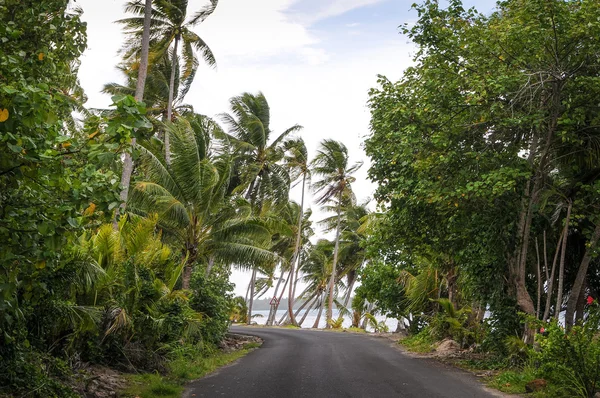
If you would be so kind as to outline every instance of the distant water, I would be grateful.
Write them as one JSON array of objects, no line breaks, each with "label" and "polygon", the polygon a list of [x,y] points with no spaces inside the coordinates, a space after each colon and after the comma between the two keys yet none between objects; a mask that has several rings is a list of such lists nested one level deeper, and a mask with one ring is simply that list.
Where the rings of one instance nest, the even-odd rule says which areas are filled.
[{"label": "distant water", "polygon": [[[397,327],[398,319],[384,317],[379,314],[376,318],[378,322],[385,321],[385,324],[388,326],[389,332],[394,332]],[[311,310],[302,324],[302,328],[312,328],[316,319],[318,314],[318,310]],[[257,310],[253,311],[253,315],[261,314],[261,317],[253,317],[253,321],[260,325],[265,325],[269,314],[269,310]],[[324,328],[326,324],[326,311],[324,308],[319,324],[319,328]],[[277,311],[277,315],[274,322],[278,322],[288,310],[280,310]],[[344,317],[343,327],[347,328],[351,326],[352,321],[350,317]],[[337,319],[339,313],[337,310],[333,310],[333,319]],[[295,319],[299,322],[304,314],[303,310],[300,315],[300,316]],[[369,325],[366,330],[373,331],[373,330]]]}]

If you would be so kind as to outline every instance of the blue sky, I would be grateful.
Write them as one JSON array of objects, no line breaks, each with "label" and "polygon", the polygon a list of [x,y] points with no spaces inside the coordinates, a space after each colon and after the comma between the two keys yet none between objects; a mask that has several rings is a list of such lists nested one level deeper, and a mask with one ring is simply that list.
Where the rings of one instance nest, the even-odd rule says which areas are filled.
[{"label": "blue sky", "polygon": [[[399,79],[404,69],[410,65],[414,48],[407,38],[399,34],[398,26],[416,21],[417,13],[411,9],[412,0],[220,0],[216,12],[195,30],[211,47],[217,59],[217,69],[201,68],[186,100],[196,111],[218,119],[218,114],[228,111],[228,99],[243,92],[264,92],[270,104],[272,129],[277,133],[295,124],[305,126],[302,135],[313,154],[322,138],[331,138],[345,142],[352,161],[366,161],[358,173],[354,189],[361,202],[373,196],[374,187],[367,179],[368,162],[361,145],[369,131],[368,90],[376,85],[377,75],[382,74],[393,80]],[[80,79],[88,97],[89,107],[107,107],[111,102],[109,97],[100,93],[103,84],[122,79],[114,67],[119,61],[117,51],[123,38],[118,26],[112,22],[123,17],[123,0],[78,0],[88,24],[89,48],[82,59]],[[243,295],[249,276],[237,271],[232,278],[236,285],[236,293]],[[483,13],[489,13],[495,3],[489,0],[467,0],[465,6],[477,6]],[[190,14],[205,5],[206,0],[189,0]],[[313,206],[314,221],[326,217]]]}]

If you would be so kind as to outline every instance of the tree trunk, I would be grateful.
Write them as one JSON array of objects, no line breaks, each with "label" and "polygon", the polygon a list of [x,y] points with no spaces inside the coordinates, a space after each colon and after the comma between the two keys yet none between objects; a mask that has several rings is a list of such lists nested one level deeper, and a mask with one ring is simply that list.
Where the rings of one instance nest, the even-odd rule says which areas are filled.
[{"label": "tree trunk", "polygon": [[547,284],[549,280],[549,273],[547,257],[547,245],[546,230],[544,230],[543,233],[543,246],[544,256],[544,260],[545,278]]},{"label": "tree trunk", "polygon": [[[135,94],[136,101],[143,101],[146,80],[147,76],[149,52],[149,43],[152,6],[152,0],[146,0],[145,4],[143,33],[142,37],[140,62],[138,70],[138,75]],[[126,152],[124,156],[124,163],[122,172],[121,183],[122,190],[120,194],[121,203],[120,207],[123,211],[126,207],[133,168],[133,160],[131,152]],[[136,138],[132,137],[131,147],[132,151],[136,144]],[[116,212],[113,224],[115,230],[118,228]]]},{"label": "tree trunk", "polygon": [[189,289],[191,279],[192,271],[192,266],[187,264],[184,268],[183,272],[182,281],[182,289]]},{"label": "tree trunk", "polygon": [[338,198],[337,215],[337,221],[335,242],[334,251],[334,256],[332,266],[332,270],[329,283],[329,288],[328,305],[326,319],[326,329],[331,328],[330,322],[332,319],[332,314],[334,298],[334,288],[336,276],[336,268],[338,257],[339,247],[339,243],[341,220],[342,193],[341,190]]},{"label": "tree trunk", "polygon": [[582,322],[584,316],[586,301],[586,283],[584,283],[584,285],[580,293],[575,312],[575,325],[580,324],[580,322]]},{"label": "tree trunk", "polygon": [[[314,324],[313,324],[312,328],[318,328],[324,305],[325,301],[324,297],[320,299],[320,306],[318,314]],[[328,312],[329,314],[329,309]]]},{"label": "tree trunk", "polygon": [[353,276],[352,277],[350,283],[349,281],[348,290],[346,296],[344,300],[344,307],[348,308],[348,305],[351,295],[353,287],[357,279],[356,274],[357,273],[352,273]]},{"label": "tree trunk", "polygon": [[296,265],[299,255],[301,244],[302,229],[303,209],[305,193],[305,182],[306,176],[304,173],[302,183],[302,189],[300,209],[299,217],[297,227],[297,233],[295,246],[294,251],[293,258],[291,262],[290,273],[289,279],[292,280],[289,285],[288,302],[288,313],[291,325],[298,326],[293,313],[294,298],[294,294],[295,286],[293,280]]},{"label": "tree trunk", "polygon": [[206,277],[209,277],[215,261],[214,256],[210,256],[209,259],[207,266],[206,273]]},{"label": "tree trunk", "polygon": [[[313,293],[302,305],[299,309],[295,311],[294,315],[296,318],[300,312],[308,303],[310,301],[316,296],[316,293]],[[289,313],[286,311],[280,319],[278,323],[280,325],[287,321],[289,318]],[[305,293],[307,291],[305,290],[301,295]]]},{"label": "tree trunk", "polygon": [[564,237],[564,228],[561,232],[557,245],[554,256],[550,276],[548,280],[547,292],[546,303],[544,313],[542,320],[544,321],[548,320],[550,314],[551,300],[553,294],[555,273],[559,254],[560,254],[560,249],[562,246],[562,241]]},{"label": "tree trunk", "polygon": [[564,269],[568,236],[568,231],[572,207],[572,203],[573,202],[569,201],[565,222],[564,233],[562,244],[560,264],[559,271],[558,280],[557,301],[555,314],[555,318],[558,319],[562,308],[563,299],[564,277]]},{"label": "tree trunk", "polygon": [[[307,316],[313,308],[313,307],[318,301],[318,296],[314,298],[314,300],[313,301],[311,297],[311,303],[307,308],[300,321],[299,323],[298,321],[298,326],[301,326],[306,318]],[[298,315],[300,313],[300,309],[298,312],[294,315]],[[306,303],[310,302],[309,301],[308,299]]]},{"label": "tree trunk", "polygon": [[248,315],[247,324],[250,325],[252,320],[252,309],[253,305],[254,291],[256,276],[256,268],[253,268],[250,284],[250,294],[248,308]]},{"label": "tree trunk", "polygon": [[458,308],[457,280],[458,278],[457,270],[455,265],[451,264],[449,271],[446,276],[448,287],[448,298],[454,307],[454,308]]},{"label": "tree trunk", "polygon": [[274,310],[272,318],[272,325],[275,320],[277,311],[281,301],[289,282],[289,277],[285,282],[283,287],[281,291],[278,296],[276,305],[274,306]]},{"label": "tree trunk", "polygon": [[[367,324],[368,321],[366,315],[363,319],[363,321],[360,327],[361,328],[364,330],[366,330]],[[374,305],[373,303],[369,303],[367,308],[365,314],[371,314],[371,312],[373,309]]]},{"label": "tree trunk", "polygon": [[579,267],[575,281],[569,297],[565,319],[566,327],[569,328],[573,325],[573,318],[576,308],[578,299],[581,294],[587,274],[588,268],[600,236],[600,221],[596,227],[592,236],[588,244],[584,255]]},{"label": "tree trunk", "polygon": [[[275,316],[273,315],[274,313],[275,306],[271,304],[269,315],[266,324],[267,326],[272,325],[271,321],[274,321]],[[278,279],[274,293],[274,297],[277,297],[277,293],[278,293],[281,282],[283,278],[284,271],[282,267],[280,276]],[[284,289],[285,291],[285,286]]]},{"label": "tree trunk", "polygon": [[536,318],[540,319],[541,312],[540,308],[541,304],[541,292],[542,288],[541,273],[541,267],[540,260],[539,247],[537,237],[536,237],[535,241],[536,255],[537,265],[536,269],[537,273],[537,295]]},{"label": "tree trunk", "polygon": [[[176,36],[174,42],[173,55],[172,59],[171,72],[169,87],[169,93],[167,107],[167,118],[168,122],[172,122],[172,110],[174,97],[175,79],[176,70],[177,64],[177,54],[179,38],[180,37]],[[165,131],[164,139],[165,153],[165,159],[167,164],[170,165],[171,161],[170,146],[169,132],[168,127]]]}]

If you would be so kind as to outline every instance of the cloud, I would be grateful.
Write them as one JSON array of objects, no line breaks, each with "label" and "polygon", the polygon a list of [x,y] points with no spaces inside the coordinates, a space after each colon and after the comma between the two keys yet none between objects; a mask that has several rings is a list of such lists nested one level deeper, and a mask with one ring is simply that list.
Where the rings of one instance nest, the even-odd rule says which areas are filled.
[{"label": "cloud", "polygon": [[[307,25],[311,25],[316,22],[343,14],[357,8],[373,5],[386,1],[387,0],[335,0],[331,1],[311,0],[302,0],[302,4],[309,4],[310,10],[303,12],[301,11],[295,12],[295,18]],[[293,3],[298,6],[299,0]],[[294,7],[292,6],[290,11],[294,12]],[[303,5],[304,9],[306,9],[307,5]]]}]

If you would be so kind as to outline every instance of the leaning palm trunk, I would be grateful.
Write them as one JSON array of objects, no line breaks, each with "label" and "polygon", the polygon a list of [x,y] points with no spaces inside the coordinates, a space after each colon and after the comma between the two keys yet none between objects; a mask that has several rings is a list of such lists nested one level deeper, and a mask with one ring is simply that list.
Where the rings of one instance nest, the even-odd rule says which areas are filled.
[{"label": "leaning palm trunk", "polygon": [[331,328],[330,322],[332,319],[332,314],[334,299],[334,288],[336,277],[336,266],[338,258],[339,247],[339,243],[341,220],[342,191],[341,190],[338,198],[337,215],[337,221],[335,242],[334,251],[334,256],[332,266],[332,270],[330,279],[329,284],[329,292],[327,313],[326,320],[327,321],[326,326],[327,329]]},{"label": "leaning palm trunk", "polygon": [[253,270],[250,283],[250,294],[248,308],[248,317],[247,324],[251,325],[252,317],[252,311],[255,286],[256,276],[256,272],[257,272],[256,268],[253,268]]},{"label": "leaning palm trunk", "polygon": [[[177,53],[178,47],[179,37],[176,37],[174,41],[173,56],[170,79],[169,88],[169,93],[167,107],[167,119],[170,123],[172,120],[172,111],[174,96],[175,78],[177,63]],[[164,137],[165,155],[165,159],[167,164],[171,163],[170,147],[169,132],[166,128]]]},{"label": "leaning palm trunk", "polygon": [[572,207],[572,203],[573,202],[569,201],[565,223],[563,240],[562,243],[561,255],[559,271],[558,280],[557,301],[555,314],[555,318],[558,319],[562,308],[563,299],[564,277],[564,269],[566,254],[569,224]]},{"label": "leaning palm trunk", "polygon": [[[152,0],[146,0],[145,4],[143,33],[142,36],[140,65],[139,65],[137,82],[135,96],[136,101],[142,101],[144,96],[145,84],[147,76],[149,52],[150,30],[152,6]],[[124,162],[121,180],[121,184],[122,190],[120,194],[121,203],[120,208],[124,210],[126,206],[133,169],[133,159],[131,153],[126,152],[124,158]],[[133,149],[136,144],[136,138],[132,137],[131,148]],[[116,213],[113,226],[116,231],[118,227],[116,220]]]},{"label": "leaning palm trunk", "polygon": [[[320,296],[320,305],[318,314],[314,324],[313,324],[312,328],[318,328],[320,320],[325,302],[324,298],[321,298]],[[328,311],[329,313],[329,310]]]},{"label": "leaning palm trunk", "polygon": [[587,247],[584,255],[579,267],[576,278],[571,291],[568,301],[565,319],[565,323],[568,330],[573,324],[573,320],[577,307],[578,301],[582,301],[584,291],[583,287],[587,274],[588,268],[600,236],[600,222],[596,227]]},{"label": "leaning palm trunk", "polygon": [[274,297],[277,297],[278,300],[276,301],[275,305],[271,305],[269,314],[266,325],[273,325],[274,321],[275,321],[276,313],[278,309],[279,303],[287,285],[289,279],[287,280],[286,281],[283,287],[279,296],[278,297],[279,289],[279,288],[283,279],[284,274],[284,270],[282,269],[281,273],[276,286],[274,293]]},{"label": "leaning palm trunk", "polygon": [[293,312],[295,284],[293,280],[295,269],[296,263],[299,257],[301,242],[302,229],[303,209],[305,193],[305,182],[306,176],[304,174],[302,184],[302,192],[301,199],[300,210],[298,218],[297,233],[295,247],[290,269],[290,274],[289,278],[291,281],[289,285],[288,302],[288,312],[291,325],[298,326],[294,316]]},{"label": "leaning palm trunk", "polygon": [[352,290],[357,278],[356,277],[355,275],[354,275],[349,283],[347,293],[344,302],[344,307],[348,308],[348,304],[351,296]]},{"label": "leaning palm trunk", "polygon": [[[313,300],[307,300],[306,304],[312,301],[308,307],[307,308],[303,316],[298,324],[298,326],[301,326],[306,318],[307,316],[313,308],[313,307],[318,301],[318,296]],[[298,314],[300,313],[300,309],[299,312],[298,310],[296,314]]]}]

